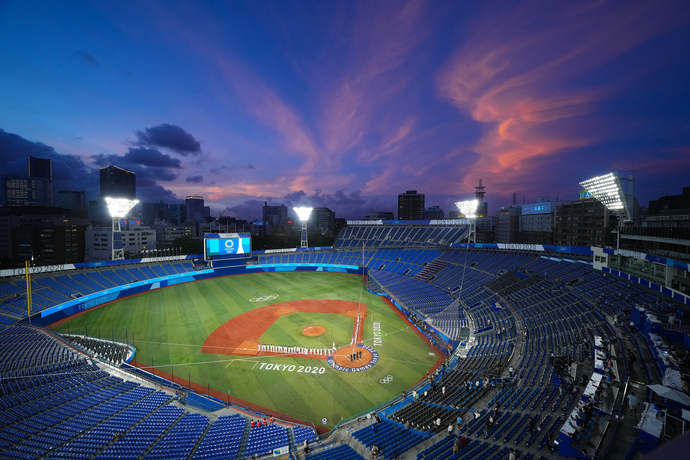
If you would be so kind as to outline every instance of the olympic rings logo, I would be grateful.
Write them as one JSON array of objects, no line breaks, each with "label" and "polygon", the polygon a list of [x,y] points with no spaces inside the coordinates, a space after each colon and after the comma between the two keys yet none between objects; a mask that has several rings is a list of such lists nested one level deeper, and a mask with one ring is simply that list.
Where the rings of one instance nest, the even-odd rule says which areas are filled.
[{"label": "olympic rings logo", "polygon": [[394,378],[393,377],[391,374],[387,375],[383,378],[378,381],[382,384],[388,384],[392,382]]},{"label": "olympic rings logo", "polygon": [[273,295],[262,296],[249,299],[249,302],[264,302],[277,299],[280,296],[277,294],[271,294]]}]

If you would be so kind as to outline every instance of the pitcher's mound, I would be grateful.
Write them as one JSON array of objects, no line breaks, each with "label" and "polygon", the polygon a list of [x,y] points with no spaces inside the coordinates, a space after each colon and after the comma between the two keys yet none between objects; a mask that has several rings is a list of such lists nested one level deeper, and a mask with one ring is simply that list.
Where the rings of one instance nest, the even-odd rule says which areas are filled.
[{"label": "pitcher's mound", "polygon": [[302,334],[310,337],[314,337],[322,335],[326,332],[326,329],[322,326],[308,326],[304,328],[303,327]]}]

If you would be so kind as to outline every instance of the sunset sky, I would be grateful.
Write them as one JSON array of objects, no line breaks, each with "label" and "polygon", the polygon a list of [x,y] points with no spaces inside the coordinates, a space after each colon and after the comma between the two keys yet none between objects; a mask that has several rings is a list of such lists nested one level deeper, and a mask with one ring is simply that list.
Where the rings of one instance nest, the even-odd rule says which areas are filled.
[{"label": "sunset sky", "polygon": [[575,199],[579,180],[614,169],[635,175],[636,196],[642,205],[663,194],[677,194],[690,183],[690,1],[391,2],[367,1],[250,1],[34,2],[0,0],[0,174],[24,173],[26,154],[53,157],[57,189],[97,190],[97,168],[111,163],[137,172],[139,199],[172,201],[190,194],[203,195],[215,211],[256,218],[262,201],[327,205],[344,217],[359,217],[370,210],[394,210],[396,194],[414,188],[427,194],[427,206],[439,204],[447,211],[453,200],[470,196],[480,177],[487,187],[491,213],[511,201],[513,192],[529,202],[541,197]]}]

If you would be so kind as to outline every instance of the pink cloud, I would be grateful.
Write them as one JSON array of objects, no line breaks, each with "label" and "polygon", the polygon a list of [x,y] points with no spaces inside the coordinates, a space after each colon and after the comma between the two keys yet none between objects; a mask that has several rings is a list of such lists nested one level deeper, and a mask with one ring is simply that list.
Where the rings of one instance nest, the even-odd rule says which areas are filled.
[{"label": "pink cloud", "polygon": [[539,162],[528,161],[537,157],[557,155],[564,151],[594,144],[606,139],[608,133],[597,128],[593,114],[601,102],[617,92],[616,85],[599,86],[574,83],[578,78],[632,49],[652,37],[668,29],[670,12],[648,2],[628,2],[613,6],[599,2],[585,4],[555,5],[551,8],[535,8],[533,4],[521,5],[513,10],[493,11],[484,19],[477,22],[462,47],[456,50],[438,75],[437,83],[441,95],[475,120],[484,124],[484,133],[472,149],[478,153],[478,159],[462,172],[463,182],[468,189],[481,177],[501,193],[506,191],[502,186],[524,183]]}]

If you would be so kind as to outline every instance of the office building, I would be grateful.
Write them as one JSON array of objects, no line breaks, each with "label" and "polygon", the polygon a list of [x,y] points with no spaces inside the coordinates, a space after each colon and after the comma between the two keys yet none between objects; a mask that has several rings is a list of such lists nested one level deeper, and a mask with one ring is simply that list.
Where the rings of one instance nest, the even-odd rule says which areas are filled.
[{"label": "office building", "polygon": [[84,258],[84,231],[88,221],[82,217],[76,217],[69,210],[48,207],[32,206],[8,207],[0,208],[0,262],[4,268],[21,266],[25,260],[33,258],[34,264],[39,265],[52,265],[81,262]]},{"label": "office building", "polygon": [[[140,256],[144,250],[153,250],[157,249],[156,231],[149,227],[133,225],[121,232],[122,243],[125,254],[125,258],[130,258]],[[98,227],[90,226],[85,230],[86,261],[110,260],[112,253],[112,230],[108,227]]]},{"label": "office building", "polygon": [[27,176],[4,176],[0,177],[0,205],[16,207],[37,206],[49,207],[53,205],[52,160],[33,157],[29,156],[27,159]]},{"label": "office building", "polygon": [[198,222],[202,220],[204,216],[204,198],[201,196],[187,196],[185,200],[185,207],[186,221]]},{"label": "office building", "polygon": [[83,191],[62,190],[62,191],[57,192],[55,199],[55,206],[59,208],[68,209],[76,212],[83,213],[87,211],[85,192]]},{"label": "office building", "polygon": [[398,220],[424,220],[425,202],[424,194],[418,194],[416,190],[407,190],[406,192],[398,195]]},{"label": "office building", "polygon": [[110,197],[136,199],[136,175],[135,173],[113,165],[108,166],[100,169],[100,197]]},{"label": "office building", "polygon": [[315,207],[310,215],[309,226],[310,231],[315,231],[323,235],[332,235],[335,229],[335,213],[327,207]]},{"label": "office building", "polygon": [[494,230],[496,243],[516,243],[518,240],[519,224],[519,220],[521,213],[521,206],[511,206],[507,208],[501,208],[496,215],[496,221]]},{"label": "office building", "polygon": [[443,219],[445,218],[445,214],[443,210],[438,206],[431,206],[430,208],[426,209],[424,219],[429,220],[439,219]]},{"label": "office building", "polygon": [[28,176],[31,177],[53,180],[52,169],[52,159],[46,159],[29,156],[27,159],[27,164]]},{"label": "office building", "polygon": [[553,244],[554,208],[561,203],[552,202],[547,200],[543,200],[535,203],[525,204],[521,205],[521,214],[519,218],[519,242],[533,244]]},{"label": "office building", "polygon": [[288,221],[287,212],[287,207],[283,205],[269,205],[265,201],[262,211],[262,219],[266,233],[270,234],[271,228],[286,225]]},{"label": "office building", "polygon": [[610,219],[607,209],[598,201],[592,198],[585,198],[561,204],[555,207],[554,220],[553,243],[557,245],[582,246],[595,246],[602,247],[615,244],[615,235],[608,235]]}]

